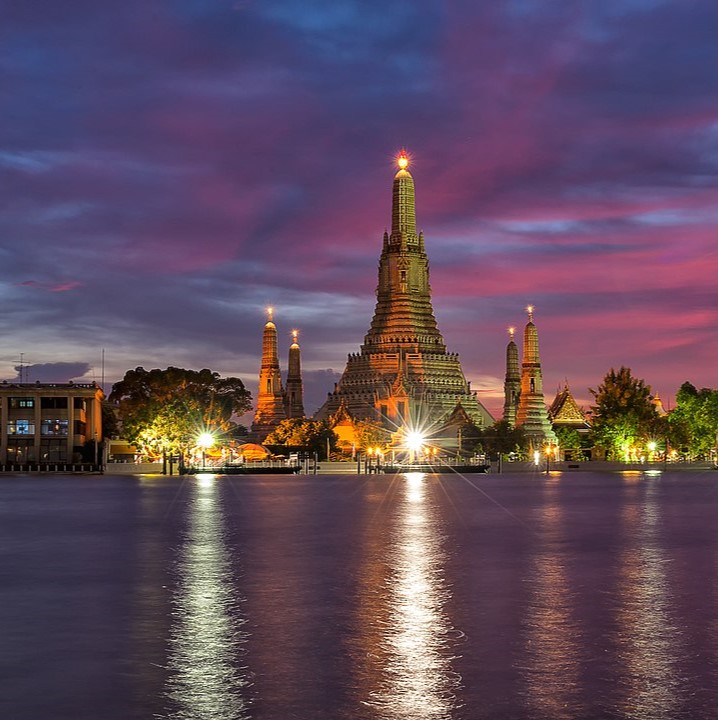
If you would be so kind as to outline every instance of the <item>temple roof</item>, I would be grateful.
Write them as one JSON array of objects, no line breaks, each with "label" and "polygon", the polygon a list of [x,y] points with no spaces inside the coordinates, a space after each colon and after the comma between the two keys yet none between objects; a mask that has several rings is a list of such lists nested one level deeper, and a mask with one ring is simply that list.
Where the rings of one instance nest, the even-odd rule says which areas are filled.
[{"label": "temple roof", "polygon": [[564,387],[558,391],[548,411],[549,417],[554,425],[567,425],[585,427],[590,427],[585,415],[578,405],[573,397],[567,383]]}]

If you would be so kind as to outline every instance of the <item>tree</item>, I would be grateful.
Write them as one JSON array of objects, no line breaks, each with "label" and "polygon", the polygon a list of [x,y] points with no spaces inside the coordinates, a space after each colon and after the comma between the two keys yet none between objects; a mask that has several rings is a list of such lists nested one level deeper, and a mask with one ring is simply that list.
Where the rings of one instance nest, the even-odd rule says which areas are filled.
[{"label": "tree", "polygon": [[676,408],[668,415],[668,423],[670,430],[670,439],[672,447],[681,449],[692,458],[708,458],[715,449],[718,432],[718,390],[706,388],[698,390],[689,382],[683,382],[676,396]]},{"label": "tree", "polygon": [[307,452],[317,452],[320,457],[325,458],[328,444],[331,451],[336,448],[337,436],[326,421],[313,420],[302,418],[282,420],[273,431],[265,439],[264,444],[268,446],[284,446],[291,448],[300,449]]},{"label": "tree", "polygon": [[491,426],[485,428],[481,434],[480,444],[489,457],[494,458],[500,455],[507,455],[511,453],[520,453],[524,450],[526,443],[525,433],[521,427],[512,428],[507,420],[499,420]]},{"label": "tree", "polygon": [[354,429],[358,449],[367,449],[370,447],[385,445],[390,439],[390,432],[380,423],[366,419],[364,420],[358,420],[354,422]]},{"label": "tree", "polygon": [[183,453],[195,446],[198,435],[203,432],[220,433],[230,432],[233,427],[232,416],[242,414],[251,408],[251,395],[238,377],[220,378],[219,374],[208,369],[198,371],[169,367],[165,370],[155,369],[148,371],[141,367],[127,371],[122,381],[114,385],[109,400],[117,403],[124,438],[144,452],[160,453],[165,451]]},{"label": "tree", "polygon": [[611,369],[606,375],[602,384],[595,390],[589,389],[596,401],[596,405],[592,407],[592,437],[595,445],[604,449],[609,459],[619,459],[625,461],[635,458],[639,452],[644,451],[646,444],[658,434],[659,418],[651,393],[651,388],[641,379],[633,378],[630,368],[622,367],[617,371]]}]

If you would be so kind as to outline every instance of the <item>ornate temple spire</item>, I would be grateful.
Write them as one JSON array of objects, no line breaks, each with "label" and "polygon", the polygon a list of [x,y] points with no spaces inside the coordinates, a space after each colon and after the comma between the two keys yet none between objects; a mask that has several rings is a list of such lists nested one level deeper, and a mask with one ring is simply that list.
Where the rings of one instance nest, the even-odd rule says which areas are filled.
[{"label": "ornate temple spire", "polygon": [[285,411],[288,418],[301,418],[305,416],[303,402],[303,388],[301,372],[301,354],[300,347],[298,343],[298,330],[292,330],[292,335],[293,341],[289,348],[288,367],[285,395]]},{"label": "ornate temple spire", "polygon": [[315,417],[322,420],[332,417],[343,404],[354,418],[379,421],[392,428],[420,419],[423,424],[440,426],[459,404],[478,427],[493,423],[493,417],[479,401],[465,377],[457,353],[448,353],[434,315],[429,278],[429,263],[422,234],[417,232],[414,180],[408,169],[410,158],[403,150],[396,160],[398,167],[392,185],[391,232],[384,232],[379,263],[375,311],[359,353],[350,353],[344,374]]},{"label": "ornate temple spire", "polygon": [[539,354],[538,335],[537,329],[533,321],[534,309],[532,305],[527,308],[528,318],[524,333],[523,360],[522,364],[520,396],[516,417],[516,425],[523,427],[525,434],[534,447],[545,443],[556,444],[556,437],[552,429],[544,399],[542,383],[542,372]]},{"label": "ornate temple spire", "polygon": [[399,345],[416,348],[444,352],[445,347],[436,323],[431,302],[431,290],[429,282],[429,263],[424,247],[423,235],[416,233],[414,180],[407,169],[409,162],[407,153],[403,150],[397,160],[399,169],[394,178],[392,189],[392,227],[390,236],[385,234],[379,264],[376,307],[373,319],[363,347],[394,352]]},{"label": "ornate temple spire", "polygon": [[511,427],[515,427],[521,387],[521,375],[520,371],[518,349],[514,339],[515,328],[511,327],[508,330],[510,339],[506,351],[506,371],[504,387],[504,395],[505,397],[503,418],[508,422]]},{"label": "ornate temple spire", "polygon": [[253,439],[262,441],[280,421],[286,418],[284,407],[284,395],[282,385],[277,346],[277,331],[273,319],[273,308],[269,307],[267,311],[268,319],[264,327],[262,350],[262,359],[260,371],[256,413],[252,425]]},{"label": "ornate temple spire", "polygon": [[394,177],[392,199],[392,224],[391,239],[398,242],[402,238],[416,240],[415,194],[413,176],[408,172],[409,158],[405,150],[402,150],[397,159],[398,171]]},{"label": "ornate temple spire", "polygon": [[534,307],[530,305],[526,308],[528,316],[528,321],[524,331],[523,363],[540,363],[538,341],[538,335],[536,327],[533,322]]}]

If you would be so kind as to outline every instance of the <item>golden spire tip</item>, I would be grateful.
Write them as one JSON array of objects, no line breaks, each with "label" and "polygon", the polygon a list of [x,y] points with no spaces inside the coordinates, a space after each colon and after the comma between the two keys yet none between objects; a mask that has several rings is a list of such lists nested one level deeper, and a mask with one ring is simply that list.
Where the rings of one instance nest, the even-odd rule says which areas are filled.
[{"label": "golden spire tip", "polygon": [[398,166],[401,170],[405,170],[408,166],[410,161],[409,156],[406,150],[402,148],[398,156],[396,161]]}]

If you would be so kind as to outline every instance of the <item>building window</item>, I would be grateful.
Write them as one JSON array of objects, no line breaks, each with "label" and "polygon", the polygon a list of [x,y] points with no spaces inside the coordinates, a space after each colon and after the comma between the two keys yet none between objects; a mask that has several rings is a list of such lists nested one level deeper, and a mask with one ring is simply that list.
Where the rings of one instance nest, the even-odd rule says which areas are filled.
[{"label": "building window", "polygon": [[33,439],[28,439],[8,438],[7,461],[11,463],[15,462],[19,463],[26,462],[30,459],[30,455],[34,445]]},{"label": "building window", "polygon": [[8,435],[34,435],[35,431],[35,423],[28,420],[19,419],[8,422],[7,429]]},{"label": "building window", "polygon": [[75,397],[73,402],[74,406],[74,409],[84,411],[86,410],[86,402],[85,398],[79,397]]},{"label": "building window", "polygon": [[65,440],[52,438],[48,439],[42,439],[40,447],[40,458],[41,462],[67,462],[67,444]]},{"label": "building window", "polygon": [[400,420],[404,420],[405,418],[405,402],[401,401],[400,400],[397,404],[398,410],[398,415]]},{"label": "building window", "polygon": [[41,409],[68,409],[68,397],[41,397]]},{"label": "building window", "polygon": [[44,436],[68,436],[68,420],[58,419],[45,419],[41,421],[41,434]]},{"label": "building window", "polygon": [[86,435],[86,422],[79,420],[75,420],[74,427],[74,434],[84,436]]},{"label": "building window", "polygon": [[533,393],[535,392],[535,382],[534,378],[531,378],[530,381],[530,392]]},{"label": "building window", "polygon": [[11,409],[28,408],[34,408],[34,398],[30,397],[9,397],[9,406]]}]

